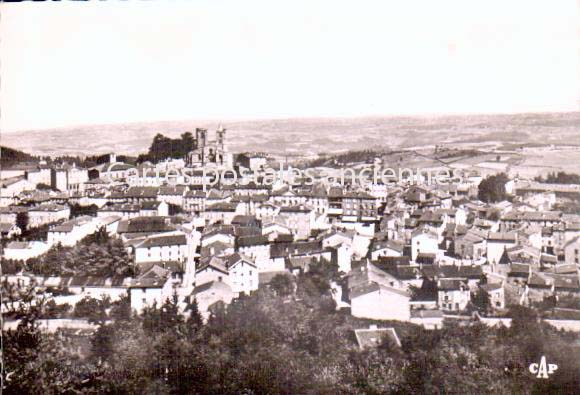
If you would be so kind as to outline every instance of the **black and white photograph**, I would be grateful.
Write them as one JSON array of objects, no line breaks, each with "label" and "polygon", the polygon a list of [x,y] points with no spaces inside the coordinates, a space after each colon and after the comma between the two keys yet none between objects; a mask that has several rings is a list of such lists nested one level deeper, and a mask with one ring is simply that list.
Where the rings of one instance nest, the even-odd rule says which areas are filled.
[{"label": "black and white photograph", "polygon": [[580,386],[580,0],[300,0],[288,1],[254,0],[5,1],[0,3],[0,222],[1,394],[194,394],[233,395],[579,394]]}]

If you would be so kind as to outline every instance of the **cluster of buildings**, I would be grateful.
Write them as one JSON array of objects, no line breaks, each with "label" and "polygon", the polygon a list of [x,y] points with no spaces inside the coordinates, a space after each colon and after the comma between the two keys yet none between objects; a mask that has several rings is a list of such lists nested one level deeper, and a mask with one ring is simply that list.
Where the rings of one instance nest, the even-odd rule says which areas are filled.
[{"label": "cluster of buildings", "polygon": [[[260,153],[245,153],[234,158],[225,147],[225,130],[220,128],[211,142],[205,129],[197,129],[195,149],[184,159],[138,165],[163,172],[174,166],[188,168],[199,175],[199,183],[163,183],[153,178],[135,186],[127,182],[129,165],[118,164],[104,177],[108,163],[87,170],[69,166],[29,169],[2,179],[0,222],[3,237],[9,239],[2,252],[5,258],[22,261],[42,255],[53,245],[73,246],[88,235],[102,229],[123,242],[139,274],[133,278],[98,278],[90,277],[42,278],[26,272],[3,273],[11,281],[36,281],[39,287],[63,287],[78,295],[129,295],[134,311],[173,299],[184,309],[194,298],[206,319],[215,304],[224,304],[267,285],[277,275],[289,276],[308,271],[314,262],[337,266],[342,278],[331,285],[338,309],[349,309],[353,316],[381,320],[404,320],[435,328],[441,325],[443,315],[463,312],[486,294],[489,310],[504,311],[509,304],[533,304],[549,297],[580,296],[578,271],[580,255],[580,217],[552,210],[557,201],[568,198],[579,186],[538,185],[528,180],[511,180],[505,185],[510,200],[489,204],[477,200],[477,187],[482,177],[474,173],[457,184],[416,185],[412,182],[362,185],[289,182],[282,179],[273,184],[245,181],[241,174],[251,174],[254,180],[259,180],[270,158]],[[206,189],[199,169],[203,166],[232,169],[240,174],[239,182],[220,183]],[[19,241],[18,216],[27,215],[29,227],[49,226],[46,241]],[[95,215],[70,218],[70,206],[97,206]],[[51,192],[37,190],[39,183],[53,186]]]}]

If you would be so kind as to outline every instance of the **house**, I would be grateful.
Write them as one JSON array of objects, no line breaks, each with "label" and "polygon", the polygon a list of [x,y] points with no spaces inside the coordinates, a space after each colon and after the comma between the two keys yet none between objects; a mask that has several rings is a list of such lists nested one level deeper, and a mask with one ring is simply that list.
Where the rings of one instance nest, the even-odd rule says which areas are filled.
[{"label": "house", "polygon": [[269,246],[271,259],[261,264],[257,260],[256,262],[260,271],[280,271],[286,268],[298,271],[308,271],[309,264],[313,261],[319,262],[323,260],[330,262],[332,258],[332,252],[322,247],[321,241],[297,241],[299,242],[279,243],[274,243]]},{"label": "house", "polygon": [[83,238],[97,231],[99,222],[95,217],[87,216],[81,216],[58,225],[53,226],[48,230],[47,239],[50,245],[60,244],[64,246],[73,246]]},{"label": "house", "polygon": [[352,222],[363,221],[373,221],[377,219],[379,202],[377,198],[365,192],[351,192],[342,194],[342,207],[343,211],[342,216],[342,221]]},{"label": "house", "polygon": [[514,232],[490,232],[487,239],[486,252],[487,257],[487,261],[491,264],[497,263],[503,253],[504,249],[512,247],[517,244],[517,234]]},{"label": "house", "polygon": [[391,240],[376,240],[371,243],[369,250],[370,257],[373,262],[379,259],[379,257],[398,257],[403,256],[404,249],[404,245],[402,243]]},{"label": "house", "polygon": [[394,328],[379,328],[375,325],[370,325],[368,329],[354,329],[356,339],[360,349],[374,348],[386,342],[395,346],[401,347],[401,343]]},{"label": "house", "polygon": [[264,218],[271,218],[277,216],[279,212],[280,208],[280,207],[271,204],[265,203],[266,204],[262,204],[259,206],[255,207],[254,212],[257,218],[261,219]]},{"label": "house", "polygon": [[257,170],[262,168],[266,166],[268,158],[266,154],[262,153],[242,153],[237,156],[237,162],[241,165],[251,170]]},{"label": "house", "polygon": [[351,303],[351,311],[352,315],[361,318],[407,320],[410,318],[410,294],[407,292],[405,284],[390,274],[380,269],[372,263],[367,261],[362,263],[359,267],[351,271],[348,276],[348,293]]},{"label": "house", "polygon": [[408,321],[410,318],[410,296],[406,291],[387,286],[374,282],[369,282],[354,286],[349,291],[349,295],[351,307],[351,313],[354,317],[380,320],[397,320]]},{"label": "house", "polygon": [[111,215],[111,216],[98,217],[97,225],[99,229],[102,228],[110,235],[113,235],[117,233],[118,226],[121,220],[120,216]]},{"label": "house", "polygon": [[19,213],[27,213],[29,208],[21,206],[7,206],[3,207],[0,207],[0,223],[16,224],[16,220]]},{"label": "house", "polygon": [[151,307],[155,305],[159,307],[167,300],[173,297],[174,293],[173,284],[171,277],[171,272],[158,266],[154,266],[149,270],[137,278],[132,280],[129,286],[129,294],[132,310],[141,313],[147,307]]},{"label": "house", "polygon": [[281,235],[292,235],[292,231],[285,223],[281,218],[275,218],[270,220],[266,220],[262,225],[262,235],[267,237],[269,241],[273,241],[277,239]]},{"label": "house", "polygon": [[463,259],[471,259],[478,260],[486,254],[486,244],[485,235],[481,232],[475,229],[471,229],[465,234],[454,239],[454,250],[455,254]]},{"label": "house", "polygon": [[28,260],[28,259],[37,257],[47,252],[50,248],[50,244],[40,241],[15,241],[7,244],[3,251],[3,255],[4,259],[24,261]]},{"label": "house", "polygon": [[578,265],[580,264],[580,236],[577,236],[566,243],[563,248],[564,252],[565,262]]},{"label": "house", "polygon": [[431,254],[438,255],[439,251],[439,244],[438,235],[433,231],[427,228],[420,228],[413,232],[411,240],[411,260],[415,262],[420,254]]},{"label": "house", "polygon": [[527,264],[513,262],[509,266],[507,274],[507,279],[510,284],[523,286],[527,283],[530,275],[532,271],[531,266]]},{"label": "house", "polygon": [[532,226],[527,226],[523,228],[516,231],[518,235],[518,240],[520,244],[525,244],[541,250],[543,246],[543,242],[542,231],[543,228],[535,225],[530,225]]},{"label": "house", "polygon": [[224,257],[219,257],[213,256],[211,257],[202,257],[196,270],[195,282],[197,286],[211,281],[219,282],[223,282],[230,285],[230,279],[226,261]]},{"label": "house", "polygon": [[202,212],[203,218],[210,224],[216,223],[231,224],[231,222],[236,215],[241,214],[237,211],[238,205],[234,203],[216,203],[211,205],[206,205],[205,211]]},{"label": "house", "polygon": [[255,263],[259,266],[264,263],[270,259],[270,245],[268,239],[265,237],[260,235],[256,236],[238,237],[236,241],[236,251],[253,259]]},{"label": "house", "polygon": [[201,212],[205,210],[206,198],[206,192],[201,190],[192,190],[186,192],[183,198],[183,207],[185,211],[190,212]]},{"label": "house", "polygon": [[[72,293],[85,297],[89,297],[97,299],[101,299],[106,296],[110,298],[113,301],[118,300],[122,297],[128,294],[128,290],[131,283],[132,279],[128,277],[111,277],[89,276],[73,276],[73,277],[66,279],[59,284],[62,288],[66,288]],[[43,285],[47,286],[46,281]]]},{"label": "house", "polygon": [[447,224],[450,223],[458,225],[466,225],[467,217],[467,212],[462,208],[455,208],[451,209],[438,209],[434,212],[437,214],[441,214],[443,217],[443,222]]},{"label": "house", "polygon": [[231,243],[225,243],[217,240],[210,243],[206,243],[205,245],[201,247],[201,256],[207,257],[208,256],[219,256],[230,255],[235,252],[233,239]]},{"label": "house", "polygon": [[154,234],[166,232],[171,232],[176,230],[176,225],[173,223],[172,218],[154,216],[152,217],[139,217],[123,220],[120,221],[117,227],[117,233],[126,239],[127,238],[131,238],[139,236],[143,237],[149,234]]},{"label": "house", "polygon": [[182,207],[184,206],[184,196],[186,193],[186,185],[174,185],[172,186],[162,186],[159,188],[159,192],[157,196],[157,200],[165,203],[171,205]]},{"label": "house", "polygon": [[228,270],[232,292],[236,295],[243,293],[248,294],[258,289],[259,282],[257,266],[249,258],[237,253],[225,257],[225,264]]},{"label": "house", "polygon": [[231,223],[233,226],[244,227],[255,227],[259,228],[261,225],[261,221],[256,218],[255,216],[251,215],[237,215],[232,219]]},{"label": "house", "polygon": [[443,310],[456,311],[464,310],[471,299],[470,293],[470,289],[466,281],[462,279],[456,279],[447,278],[443,279],[439,279],[437,283],[438,295],[438,304]]},{"label": "house", "polygon": [[1,238],[5,239],[6,238],[11,238],[15,236],[17,236],[21,234],[21,229],[13,223],[0,223],[0,232]]},{"label": "house", "polygon": [[280,217],[284,217],[286,225],[291,229],[297,240],[307,239],[309,236],[315,220],[315,214],[314,210],[303,205],[287,207],[281,207],[279,213]]},{"label": "house", "polygon": [[74,165],[63,165],[59,167],[51,169],[51,187],[61,191],[80,191],[85,182],[89,180],[88,169],[78,168]]},{"label": "house", "polygon": [[421,280],[421,286],[414,292],[410,302],[411,310],[433,310],[437,309],[438,305],[438,294],[437,281],[426,277]]},{"label": "house", "polygon": [[490,306],[494,309],[504,309],[506,306],[505,287],[503,283],[491,283],[487,284],[483,284],[479,287],[485,292],[486,292],[489,298]]},{"label": "house", "polygon": [[331,250],[332,256],[332,262],[337,264],[339,271],[343,273],[349,273],[351,270],[351,264],[354,251],[353,251],[351,243],[345,242],[341,244],[330,247],[326,247]]},{"label": "house", "polygon": [[131,186],[123,193],[117,196],[121,198],[130,203],[136,204],[140,204],[144,202],[151,201],[149,202],[157,201],[157,197],[159,193],[159,188],[154,186]]},{"label": "house", "polygon": [[333,231],[327,234],[326,234],[321,237],[323,247],[332,247],[346,243],[351,244],[356,233],[353,231]]},{"label": "house", "polygon": [[230,304],[234,297],[234,293],[229,285],[223,282],[215,281],[206,282],[195,287],[192,293],[191,298],[196,300],[200,314],[205,322],[209,318],[212,307],[221,302],[227,305]]},{"label": "house", "polygon": [[97,217],[107,217],[113,215],[122,217],[124,219],[129,219],[136,218],[141,216],[141,205],[137,204],[125,203],[108,203],[99,209],[97,213]]},{"label": "house", "polygon": [[228,225],[223,225],[214,227],[206,228],[206,231],[203,233],[201,242],[202,246],[206,246],[212,244],[216,242],[220,242],[224,244],[234,246],[235,242],[235,233],[233,227]]},{"label": "house", "polygon": [[182,262],[186,260],[188,251],[186,235],[181,232],[176,232],[172,233],[165,233],[147,236],[144,239],[136,240],[137,244],[133,244],[135,263],[148,262],[178,261]]},{"label": "house", "polygon": [[31,207],[28,211],[29,221],[29,227],[38,227],[63,220],[68,220],[70,216],[70,208],[67,206],[55,204],[43,204],[35,207]]},{"label": "house", "polygon": [[26,191],[34,190],[36,186],[32,183],[26,179],[24,175],[19,176],[14,176],[16,177],[2,179],[0,183],[0,196],[3,200],[16,197],[23,192]]},{"label": "house", "polygon": [[51,168],[45,165],[42,165],[35,168],[26,171],[26,179],[36,186],[39,184],[43,184],[49,186],[51,185]]},{"label": "house", "polygon": [[139,204],[139,215],[144,217],[149,216],[169,216],[169,205],[164,201],[144,201]]}]

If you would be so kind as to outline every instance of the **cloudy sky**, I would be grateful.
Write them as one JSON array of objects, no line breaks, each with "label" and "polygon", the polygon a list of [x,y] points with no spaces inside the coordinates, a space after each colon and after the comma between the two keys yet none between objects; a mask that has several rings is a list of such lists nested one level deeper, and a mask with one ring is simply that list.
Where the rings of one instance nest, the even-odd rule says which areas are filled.
[{"label": "cloudy sky", "polygon": [[577,0],[473,0],[340,1],[335,0],[249,1],[198,0],[194,1],[121,2],[115,1],[89,3],[85,2],[1,4],[1,124],[3,132],[98,123],[199,119],[220,119],[444,113],[577,111],[579,100],[579,36]]}]

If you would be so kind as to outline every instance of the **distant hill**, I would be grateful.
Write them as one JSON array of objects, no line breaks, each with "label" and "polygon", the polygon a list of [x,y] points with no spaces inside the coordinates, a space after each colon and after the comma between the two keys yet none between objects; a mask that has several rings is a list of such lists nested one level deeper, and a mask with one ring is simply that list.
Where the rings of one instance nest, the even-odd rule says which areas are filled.
[{"label": "distant hill", "polygon": [[9,167],[15,165],[19,163],[28,162],[28,163],[33,162],[35,163],[38,162],[38,158],[24,152],[14,149],[2,146],[0,146],[0,165],[2,168]]},{"label": "distant hill", "polygon": [[493,144],[501,145],[512,144],[519,146],[529,144],[569,144],[580,145],[580,112],[564,113],[446,115],[436,116],[386,116],[351,118],[312,118],[245,120],[220,121],[216,120],[167,121],[85,126],[3,133],[2,140],[4,144],[39,155],[98,155],[112,152],[136,156],[146,153],[154,136],[159,133],[170,138],[176,138],[186,131],[194,131],[196,127],[208,128],[211,139],[220,122],[226,129],[226,144],[232,152],[261,151],[284,156],[315,156],[319,153],[335,153],[365,150],[397,149],[439,145],[447,146]]}]

